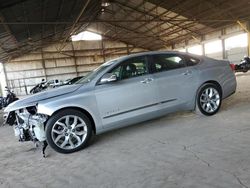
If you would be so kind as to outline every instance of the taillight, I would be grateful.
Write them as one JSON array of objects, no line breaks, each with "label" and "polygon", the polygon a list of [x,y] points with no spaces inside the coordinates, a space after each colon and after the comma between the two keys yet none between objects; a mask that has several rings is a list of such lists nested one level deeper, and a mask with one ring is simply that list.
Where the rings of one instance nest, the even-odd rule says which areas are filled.
[{"label": "taillight", "polygon": [[230,66],[233,72],[234,70],[235,72],[235,64],[230,64]]}]

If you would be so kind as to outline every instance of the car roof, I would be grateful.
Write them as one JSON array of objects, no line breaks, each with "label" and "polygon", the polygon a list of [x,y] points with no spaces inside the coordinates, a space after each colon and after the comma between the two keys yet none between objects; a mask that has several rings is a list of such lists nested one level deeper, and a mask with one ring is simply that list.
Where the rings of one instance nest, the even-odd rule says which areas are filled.
[{"label": "car roof", "polygon": [[206,59],[206,57],[204,56],[192,54],[186,52],[174,51],[148,51],[146,52],[141,52],[128,55],[127,55],[110,60],[102,64],[102,66],[108,65],[112,65],[111,64],[114,66],[115,66],[121,62],[126,60],[130,58],[142,56],[151,55],[174,53],[174,54],[187,55],[191,57],[192,57],[202,60]]},{"label": "car roof", "polygon": [[151,51],[147,52],[142,52],[128,55],[115,59],[119,61],[125,60],[132,57],[136,57],[146,55],[153,55],[162,54],[173,53],[183,55],[188,55],[192,57],[197,57],[195,58],[203,59],[204,57],[204,56],[192,54],[186,52],[172,51]]}]

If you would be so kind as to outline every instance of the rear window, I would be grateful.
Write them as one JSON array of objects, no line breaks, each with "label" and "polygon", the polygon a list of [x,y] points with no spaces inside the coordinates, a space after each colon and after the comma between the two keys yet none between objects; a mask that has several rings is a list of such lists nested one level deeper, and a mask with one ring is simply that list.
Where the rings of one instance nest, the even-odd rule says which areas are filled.
[{"label": "rear window", "polygon": [[176,69],[178,69],[186,66],[185,62],[186,60],[185,58],[176,54],[159,54],[155,55],[152,55],[152,66],[153,72],[161,72]]}]

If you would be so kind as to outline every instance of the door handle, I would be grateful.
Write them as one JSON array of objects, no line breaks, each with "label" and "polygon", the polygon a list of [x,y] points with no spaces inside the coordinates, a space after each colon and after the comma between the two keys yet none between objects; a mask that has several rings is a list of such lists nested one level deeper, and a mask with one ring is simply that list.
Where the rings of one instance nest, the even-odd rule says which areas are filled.
[{"label": "door handle", "polygon": [[192,71],[188,70],[184,72],[183,75],[188,76],[186,75],[191,75],[192,73]]},{"label": "door handle", "polygon": [[146,79],[142,81],[139,82],[146,84],[144,83],[147,83],[147,79]]},{"label": "door handle", "polygon": [[155,79],[151,78],[147,78],[142,81],[140,82],[146,84],[147,84],[153,81]]}]

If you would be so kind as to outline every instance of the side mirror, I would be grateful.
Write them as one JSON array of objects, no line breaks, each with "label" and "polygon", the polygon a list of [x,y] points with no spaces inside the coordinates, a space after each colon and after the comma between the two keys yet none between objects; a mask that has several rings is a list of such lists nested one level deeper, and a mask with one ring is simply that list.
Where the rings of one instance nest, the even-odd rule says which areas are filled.
[{"label": "side mirror", "polygon": [[109,82],[113,82],[117,81],[117,76],[115,74],[109,73],[105,73],[107,74],[104,74],[100,81],[100,84],[109,83]]}]

